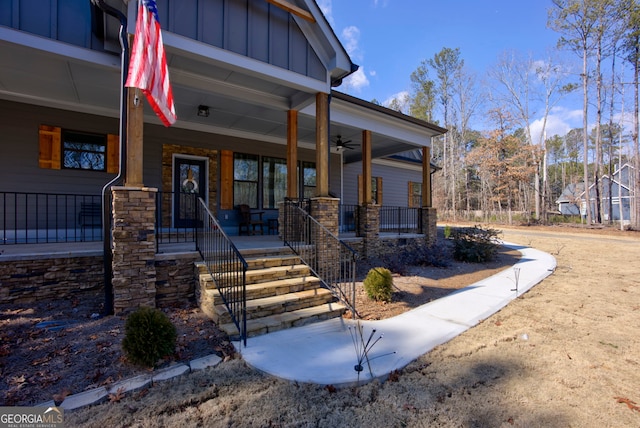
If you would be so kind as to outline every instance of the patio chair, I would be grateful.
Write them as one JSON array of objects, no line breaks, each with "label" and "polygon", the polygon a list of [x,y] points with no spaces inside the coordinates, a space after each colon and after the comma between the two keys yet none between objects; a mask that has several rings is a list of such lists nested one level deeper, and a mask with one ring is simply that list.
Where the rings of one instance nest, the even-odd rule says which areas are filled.
[{"label": "patio chair", "polygon": [[238,225],[238,235],[240,235],[244,232],[248,235],[256,235],[258,231],[262,236],[264,223],[262,216],[263,217],[264,212],[252,212],[248,205],[243,204],[238,206],[240,218]]}]

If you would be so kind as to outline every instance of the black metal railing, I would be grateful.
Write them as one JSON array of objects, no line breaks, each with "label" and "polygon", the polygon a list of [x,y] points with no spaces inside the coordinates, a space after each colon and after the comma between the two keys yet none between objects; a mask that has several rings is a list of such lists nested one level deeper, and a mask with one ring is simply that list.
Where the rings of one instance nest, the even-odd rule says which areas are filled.
[{"label": "black metal railing", "polygon": [[358,220],[358,212],[359,206],[351,204],[339,204],[339,222],[340,226],[339,231],[343,233],[346,232],[356,232],[357,228]]},{"label": "black metal railing", "polygon": [[398,233],[414,233],[418,234],[422,233],[421,208],[405,207],[381,206],[379,212],[379,232]]},{"label": "black metal railing", "polygon": [[246,299],[246,273],[248,266],[245,260],[233,243],[225,233],[217,220],[212,214],[203,200],[199,198],[198,203],[198,217],[196,246],[202,257],[205,265],[231,316],[233,322],[237,327],[241,341],[246,345],[247,336]]},{"label": "black metal railing", "polygon": [[321,281],[324,287],[330,290],[337,299],[347,306],[354,316],[356,316],[355,285],[356,265],[357,253],[345,243],[339,239],[311,216],[308,212],[308,201],[286,200],[284,206],[284,224],[279,228],[285,244],[290,247]]},{"label": "black metal railing", "polygon": [[0,245],[17,244],[52,243],[91,241],[102,241],[101,195],[71,194],[29,193],[19,192],[0,192]]},{"label": "black metal railing", "polygon": [[198,215],[198,211],[199,201],[198,194],[193,193],[173,192],[157,192],[156,199],[156,244],[183,243],[195,242],[196,236],[196,231],[199,224]]}]

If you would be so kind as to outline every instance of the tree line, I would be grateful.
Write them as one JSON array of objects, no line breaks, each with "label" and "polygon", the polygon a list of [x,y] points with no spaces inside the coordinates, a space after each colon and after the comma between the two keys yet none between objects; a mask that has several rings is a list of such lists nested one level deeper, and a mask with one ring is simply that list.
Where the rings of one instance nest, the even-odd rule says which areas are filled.
[{"label": "tree line", "polygon": [[[512,213],[517,212],[528,220],[545,220],[549,212],[557,210],[555,202],[567,185],[579,183],[596,194],[591,208],[586,210],[585,219],[589,224],[612,221],[604,217],[603,198],[603,177],[612,174],[621,165],[628,163],[634,167],[631,188],[640,192],[640,163],[638,140],[638,98],[640,67],[640,7],[637,0],[553,0],[548,12],[547,26],[558,34],[558,44],[546,58],[535,58],[516,52],[504,52],[488,72],[481,85],[477,75],[467,68],[459,48],[446,47],[423,61],[411,75],[411,91],[406,97],[393,99],[389,107],[447,128],[449,132],[432,142],[433,162],[441,168],[438,179],[434,180],[434,202],[440,213],[453,219],[474,212],[501,214],[512,218]],[[564,135],[546,135],[552,113],[570,93],[574,96],[582,93],[582,128],[571,130]],[[640,228],[640,204],[632,197],[631,223],[634,228]],[[488,130],[474,129],[480,118],[486,121]],[[538,132],[531,131],[534,121]]]}]

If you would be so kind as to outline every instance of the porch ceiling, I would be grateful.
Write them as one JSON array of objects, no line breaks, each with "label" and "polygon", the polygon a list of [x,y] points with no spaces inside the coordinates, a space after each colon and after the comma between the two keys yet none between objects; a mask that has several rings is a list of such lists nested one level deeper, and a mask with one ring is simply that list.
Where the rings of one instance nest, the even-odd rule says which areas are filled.
[{"label": "porch ceiling", "polygon": [[[167,55],[178,120],[174,126],[206,132],[229,135],[286,145],[286,110],[299,109],[298,128],[299,146],[314,149],[315,145],[315,94],[325,83],[305,78],[290,80],[289,72],[256,62],[256,68],[234,66],[183,50],[167,45]],[[15,101],[118,118],[120,105],[120,55],[91,51],[0,26],[0,57],[9,59],[0,66],[0,98]],[[337,135],[356,144],[361,143],[362,129],[370,129],[373,135],[373,157],[382,157],[430,144],[429,136],[441,134],[441,129],[428,129],[395,119],[387,114],[362,107],[343,97],[332,101],[330,135],[333,142]],[[353,150],[345,150],[345,161],[352,162],[361,159],[360,145]],[[145,122],[161,124],[150,108],[145,108]],[[204,118],[197,115],[198,105],[209,105],[210,115]],[[331,151],[338,151],[332,141]]]}]

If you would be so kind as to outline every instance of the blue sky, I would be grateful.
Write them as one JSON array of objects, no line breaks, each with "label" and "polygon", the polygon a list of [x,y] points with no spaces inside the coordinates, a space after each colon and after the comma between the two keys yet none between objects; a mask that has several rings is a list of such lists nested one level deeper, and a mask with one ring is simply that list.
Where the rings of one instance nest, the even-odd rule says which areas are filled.
[{"label": "blue sky", "polygon": [[[506,51],[516,51],[525,56],[532,55],[532,59],[544,59],[555,48],[559,35],[546,27],[548,9],[551,5],[551,0],[316,0],[354,62],[360,66],[360,70],[339,90],[369,101],[375,99],[384,103],[401,92],[410,90],[410,75],[420,64],[422,60],[431,58],[444,47],[459,48],[466,67],[476,75],[479,81],[485,78],[487,70],[497,63],[499,56]],[[581,104],[568,100],[553,112],[547,135],[563,134],[573,127],[581,127]],[[562,52],[568,61],[575,61],[578,57],[572,52]],[[576,120],[576,109],[580,114]]]}]

